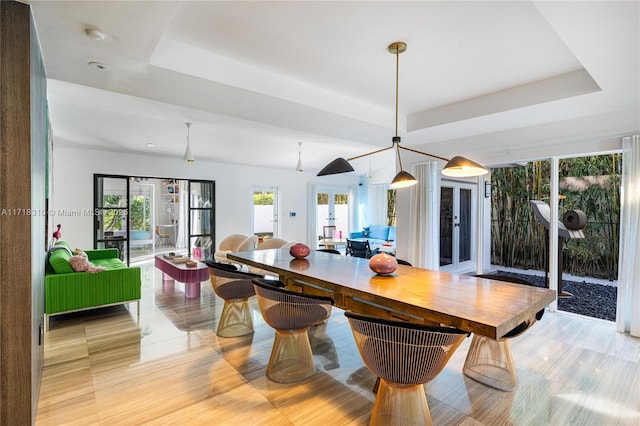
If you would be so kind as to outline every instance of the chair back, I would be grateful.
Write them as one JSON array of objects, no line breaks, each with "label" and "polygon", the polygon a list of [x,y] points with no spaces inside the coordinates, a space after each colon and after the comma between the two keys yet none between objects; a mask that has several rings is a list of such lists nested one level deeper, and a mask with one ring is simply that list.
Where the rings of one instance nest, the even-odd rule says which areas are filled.
[{"label": "chair back", "polygon": [[333,299],[329,297],[310,295],[305,295],[282,288],[283,284],[279,281],[262,279],[253,279],[253,283],[259,306],[266,323],[278,330],[294,330],[306,328],[326,320],[331,315],[331,308],[334,303]]},{"label": "chair back", "polygon": [[419,324],[388,320],[354,313],[346,310],[345,315],[348,319],[358,348],[365,365],[375,374],[386,381],[397,384],[410,385],[422,384],[431,380],[439,374],[455,351],[467,336],[467,332],[453,328],[428,326]]},{"label": "chair back", "polygon": [[320,252],[324,252],[328,253],[341,255],[341,252],[339,250],[333,249],[317,249],[316,251]]},{"label": "chair back", "polygon": [[[509,338],[517,336],[521,334],[534,324],[537,320],[538,321],[542,319],[544,312],[544,308],[536,313],[535,317],[529,320],[525,321],[521,323],[513,329],[504,335],[503,338]],[[508,276],[504,275],[490,274],[478,274],[474,277],[489,279],[523,285],[536,286],[532,282],[516,277]]]},{"label": "chair back", "polygon": [[373,255],[370,246],[369,241],[356,241],[347,239],[347,243],[346,254],[355,257],[365,258],[369,258]]},{"label": "chair back", "polygon": [[248,236],[243,234],[231,234],[223,239],[219,244],[219,250],[235,251],[238,246],[247,239]]},{"label": "chair back", "polygon": [[334,237],[334,233],[336,229],[336,227],[335,225],[332,225],[328,226],[323,226],[323,238],[326,239],[333,239]]},{"label": "chair back", "polygon": [[474,277],[496,280],[500,281],[513,283],[533,286],[534,284],[529,281],[520,278],[508,276],[493,274],[478,274]]},{"label": "chair back", "polygon": [[251,280],[262,276],[240,271],[233,265],[215,262],[208,260],[203,261],[208,267],[210,278],[214,292],[220,297],[224,299],[242,299],[250,297],[255,294]]},{"label": "chair back", "polygon": [[280,238],[271,238],[266,240],[259,244],[256,248],[256,250],[275,249],[284,247],[284,246],[289,243],[285,240]]}]

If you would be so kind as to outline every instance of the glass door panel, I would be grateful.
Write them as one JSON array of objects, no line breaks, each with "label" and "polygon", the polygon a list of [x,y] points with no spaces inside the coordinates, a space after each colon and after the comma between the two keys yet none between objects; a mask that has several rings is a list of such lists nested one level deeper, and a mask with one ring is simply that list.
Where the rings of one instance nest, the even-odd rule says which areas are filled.
[{"label": "glass door panel", "polygon": [[345,238],[348,234],[348,219],[349,209],[348,198],[348,194],[340,193],[333,193],[333,214],[334,224],[338,233],[338,238]]},{"label": "glass door panel", "polygon": [[444,266],[451,265],[453,261],[453,217],[454,213],[453,200],[453,188],[447,187],[441,187],[440,212],[440,267]]},{"label": "glass door panel", "polygon": [[191,192],[197,195],[197,201],[198,205],[204,208],[208,208],[212,206],[214,197],[213,188],[212,182],[191,181]]},{"label": "glass door panel", "polygon": [[258,236],[260,242],[266,239],[277,237],[279,236],[278,209],[278,188],[254,188],[253,195],[253,231],[254,235]]},{"label": "glass door panel", "polygon": [[441,270],[449,272],[462,272],[474,269],[475,255],[474,245],[475,239],[474,220],[476,210],[473,203],[475,190],[475,185],[461,182],[443,182],[441,187],[440,208],[440,264]]},{"label": "glass door panel", "polygon": [[148,182],[148,180],[143,178],[135,178],[130,180],[129,217],[129,231],[131,256],[134,257],[141,254],[150,252],[153,248],[153,237],[154,233],[153,228],[154,220],[153,216],[154,194],[154,185]]},{"label": "glass door panel", "polygon": [[199,260],[208,260],[213,259],[213,252],[215,245],[215,212],[213,202],[215,199],[215,183],[212,181],[199,181],[191,180],[189,183],[189,212],[188,216],[189,242],[189,252],[194,259]]},{"label": "glass door panel", "polygon": [[94,224],[94,247],[101,249],[106,248],[118,248],[120,259],[127,263],[129,258],[129,235],[128,231],[129,227],[129,209],[128,205],[129,193],[128,179],[125,177],[110,177],[94,175],[94,211],[96,212]]},{"label": "glass door panel", "polygon": [[459,194],[459,219],[457,223],[458,229],[458,262],[471,261],[472,227],[471,221],[472,201],[472,190],[461,188]]},{"label": "glass door panel", "polygon": [[324,226],[334,226],[333,212],[330,213],[329,208],[329,193],[324,193],[318,192],[317,196],[316,205],[316,215],[317,219],[316,228],[316,235],[318,235],[318,239],[324,238]]},{"label": "glass door panel", "polygon": [[316,206],[316,215],[317,221],[316,226],[317,234],[319,239],[324,238],[324,226],[335,226],[336,237],[340,238],[340,234],[344,238],[348,237],[349,209],[349,205],[348,194],[338,190],[330,190],[317,193]]}]

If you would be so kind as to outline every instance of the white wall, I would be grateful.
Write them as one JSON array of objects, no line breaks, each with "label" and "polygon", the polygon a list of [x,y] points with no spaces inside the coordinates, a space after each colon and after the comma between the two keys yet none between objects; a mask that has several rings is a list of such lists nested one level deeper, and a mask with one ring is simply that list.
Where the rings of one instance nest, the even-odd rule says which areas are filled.
[{"label": "white wall", "polygon": [[[55,214],[53,221],[62,225],[62,240],[67,241],[72,247],[89,248],[93,247],[93,226],[91,212],[93,208],[93,174],[104,174],[183,179],[203,179],[216,181],[216,244],[227,235],[234,233],[252,234],[252,196],[253,186],[275,186],[280,188],[279,196],[281,229],[281,239],[307,243],[307,183],[311,181],[324,184],[355,185],[360,177],[354,174],[319,177],[312,173],[289,170],[262,168],[200,161],[186,163],[180,159],[116,153],[105,151],[59,147],[53,146],[53,197],[49,207]],[[289,212],[296,212],[296,217],[290,217]]]}]

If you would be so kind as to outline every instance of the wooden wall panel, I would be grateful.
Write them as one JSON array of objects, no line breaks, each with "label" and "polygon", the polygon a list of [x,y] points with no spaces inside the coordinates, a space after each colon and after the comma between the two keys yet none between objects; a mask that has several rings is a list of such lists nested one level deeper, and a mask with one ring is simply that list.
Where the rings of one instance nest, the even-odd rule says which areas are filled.
[{"label": "wooden wall panel", "polygon": [[31,133],[30,137],[31,149],[31,209],[38,214],[31,215],[31,233],[30,237],[31,259],[31,349],[31,376],[32,390],[31,395],[32,419],[35,419],[44,359],[44,282],[46,255],[46,243],[47,239],[45,223],[47,218],[45,214],[46,208],[46,187],[48,131],[48,118],[46,96],[46,77],[44,65],[33,17],[30,16],[30,92],[31,113],[30,122]]},{"label": "wooden wall panel", "polygon": [[[32,235],[33,210],[37,204],[33,200],[45,195],[32,192],[32,126],[31,105],[45,102],[42,83],[37,83],[39,93],[33,98],[32,85],[31,50],[32,46],[30,9],[28,5],[11,1],[0,1],[0,236],[2,240],[0,247],[0,425],[26,425],[34,423],[37,391],[42,367],[42,347],[39,343],[36,313],[39,309],[34,303],[34,291],[43,285],[38,283],[34,286],[34,271],[39,281],[45,263],[40,260],[42,254],[33,259]],[[37,41],[33,45],[39,51]]]}]

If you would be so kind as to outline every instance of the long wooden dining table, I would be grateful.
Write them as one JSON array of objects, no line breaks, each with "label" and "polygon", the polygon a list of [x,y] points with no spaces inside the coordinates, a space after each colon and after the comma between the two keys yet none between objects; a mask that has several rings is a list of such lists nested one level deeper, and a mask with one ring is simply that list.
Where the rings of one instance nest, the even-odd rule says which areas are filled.
[{"label": "long wooden dining table", "polygon": [[286,248],[245,252],[228,253],[227,257],[232,261],[256,267],[277,274],[287,287],[305,293],[331,296],[338,308],[385,318],[428,324],[447,325],[495,339],[499,339],[520,324],[531,319],[546,306],[556,300],[556,292],[549,289],[523,285],[402,265],[392,274],[387,276],[378,275],[371,270],[366,259],[313,251],[305,259],[294,259]]}]

